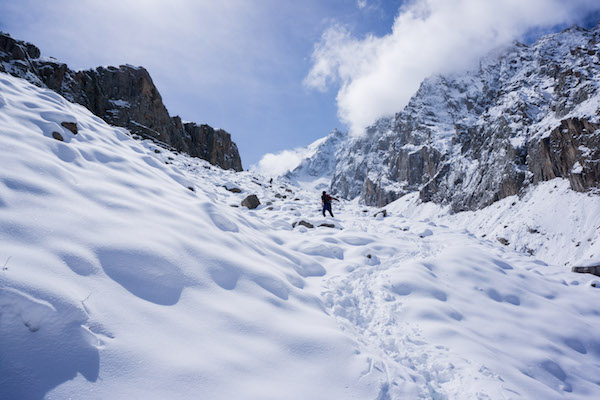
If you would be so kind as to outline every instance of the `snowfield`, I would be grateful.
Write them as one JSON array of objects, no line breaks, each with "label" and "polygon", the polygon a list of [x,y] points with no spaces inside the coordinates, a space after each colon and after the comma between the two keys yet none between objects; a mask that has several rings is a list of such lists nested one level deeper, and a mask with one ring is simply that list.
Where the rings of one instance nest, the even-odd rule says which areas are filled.
[{"label": "snowfield", "polygon": [[[411,194],[388,206],[387,215],[354,202],[333,203],[334,219],[321,217],[318,193],[277,180],[272,183],[250,172],[234,173],[131,137],[124,129],[111,127],[82,107],[68,102],[58,95],[4,74],[0,74],[0,399],[379,399],[598,399],[600,395],[600,287],[598,278],[568,272],[571,264],[600,262],[600,209],[598,197],[570,191],[565,181],[553,181],[520,198],[511,198],[478,212],[452,215],[436,206],[420,203]],[[262,204],[253,211],[239,205],[247,195],[256,193]],[[77,122],[75,135],[62,122]]]}]

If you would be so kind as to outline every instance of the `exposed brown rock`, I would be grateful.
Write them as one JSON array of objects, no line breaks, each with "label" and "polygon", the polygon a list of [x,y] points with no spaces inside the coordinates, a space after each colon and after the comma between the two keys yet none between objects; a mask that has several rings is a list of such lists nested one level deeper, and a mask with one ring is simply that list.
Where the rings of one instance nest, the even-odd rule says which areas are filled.
[{"label": "exposed brown rock", "polygon": [[[592,188],[600,188],[600,136],[596,132],[600,129],[600,125],[584,120],[573,118],[562,121],[559,127],[555,128],[548,137],[543,139],[534,145],[530,151],[529,164],[534,177],[534,182],[549,180],[558,177],[568,178],[572,189],[582,192]],[[580,169],[574,168],[578,162]]]},{"label": "exposed brown rock", "polygon": [[76,135],[78,132],[78,128],[77,123],[69,122],[62,122],[61,125],[62,126]]},{"label": "exposed brown rock", "polygon": [[242,164],[236,144],[231,139],[230,134],[223,130],[215,130],[209,126],[190,123],[184,125],[179,117],[171,117],[163,103],[162,99],[147,70],[142,67],[123,65],[119,67],[103,67],[82,71],[74,71],[69,69],[66,64],[46,58],[40,59],[40,50],[31,44],[16,40],[5,34],[0,33],[0,71],[29,80],[33,84],[53,90],[73,102],[83,105],[96,115],[110,124],[127,128],[134,134],[160,142],[175,149],[206,160],[224,169],[242,170]]}]

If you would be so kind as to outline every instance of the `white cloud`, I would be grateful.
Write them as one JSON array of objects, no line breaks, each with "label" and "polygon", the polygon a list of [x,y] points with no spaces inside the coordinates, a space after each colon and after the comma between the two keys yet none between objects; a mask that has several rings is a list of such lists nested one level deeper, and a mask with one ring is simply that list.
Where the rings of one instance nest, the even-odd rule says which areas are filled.
[{"label": "white cloud", "polygon": [[487,0],[414,0],[404,5],[399,11],[390,34],[382,37],[368,36],[362,39],[355,38],[343,26],[335,25],[324,32],[321,40],[315,47],[312,57],[313,65],[304,82],[307,86],[322,90],[339,83],[340,87],[337,97],[338,113],[341,120],[348,124],[352,133],[357,134],[381,117],[401,111],[424,78],[433,74],[460,70],[468,67],[488,51],[520,38],[530,30],[566,23],[574,23],[591,11],[600,10],[600,3],[596,0]]},{"label": "white cloud", "polygon": [[357,0],[357,5],[359,9],[364,9],[367,5],[367,0]]},{"label": "white cloud", "polygon": [[285,150],[276,154],[270,153],[265,154],[257,164],[251,167],[251,170],[255,171],[266,177],[274,177],[283,175],[297,167],[307,155],[309,150],[305,147],[291,150]]}]

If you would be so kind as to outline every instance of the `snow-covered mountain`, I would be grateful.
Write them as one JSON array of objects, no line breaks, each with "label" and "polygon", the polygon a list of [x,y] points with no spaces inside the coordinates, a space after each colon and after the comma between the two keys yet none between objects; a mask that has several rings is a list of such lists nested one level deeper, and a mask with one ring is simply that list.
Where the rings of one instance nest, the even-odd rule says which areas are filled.
[{"label": "snow-covered mountain", "polygon": [[424,81],[405,109],[391,118],[384,118],[372,126],[360,137],[350,139],[338,153],[331,186],[339,195],[349,199],[359,197],[366,204],[382,206],[410,192],[419,191],[421,200],[450,205],[454,211],[481,209],[500,199],[520,193],[526,188],[559,177],[567,178],[573,191],[598,191],[600,185],[600,29],[599,25],[591,30],[574,27],[559,33],[546,36],[529,46],[518,43],[482,58],[478,67],[464,73],[434,76]]},{"label": "snow-covered mountain", "polygon": [[297,185],[316,190],[325,190],[329,189],[331,178],[335,172],[335,167],[341,150],[347,141],[347,134],[341,131],[334,129],[329,135],[314,142],[301,151],[305,155],[299,165],[287,173],[282,176]]}]

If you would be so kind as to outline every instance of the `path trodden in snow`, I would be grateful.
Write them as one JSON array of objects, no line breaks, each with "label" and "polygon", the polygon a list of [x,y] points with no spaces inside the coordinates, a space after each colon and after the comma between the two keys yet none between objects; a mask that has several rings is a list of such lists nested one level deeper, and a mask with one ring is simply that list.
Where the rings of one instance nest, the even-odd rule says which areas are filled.
[{"label": "path trodden in snow", "polygon": [[[319,194],[276,179],[273,183],[249,172],[233,173],[130,137],[129,132],[111,127],[55,94],[0,73],[0,146],[3,150],[0,181],[0,399],[92,399],[125,398],[164,399],[596,399],[600,397],[600,290],[590,285],[591,276],[571,274],[548,260],[542,261],[448,224],[401,216],[399,204],[389,206],[387,218],[354,202],[333,203],[335,218],[322,218]],[[239,205],[248,194],[257,194],[262,204],[253,211]],[[62,122],[78,122],[77,136],[60,127]],[[61,133],[63,142],[53,138],[54,131]]]}]

